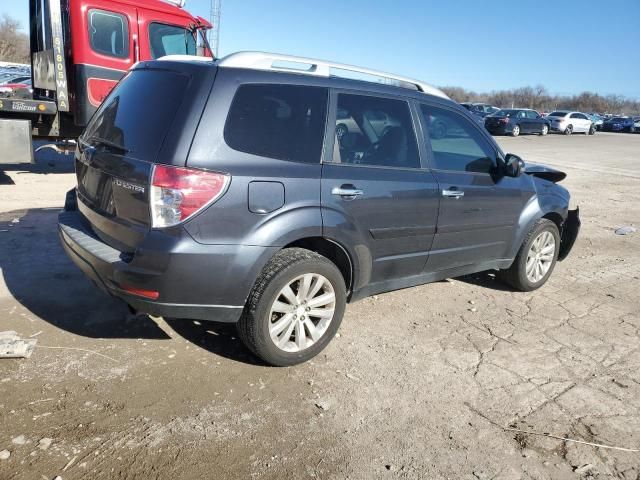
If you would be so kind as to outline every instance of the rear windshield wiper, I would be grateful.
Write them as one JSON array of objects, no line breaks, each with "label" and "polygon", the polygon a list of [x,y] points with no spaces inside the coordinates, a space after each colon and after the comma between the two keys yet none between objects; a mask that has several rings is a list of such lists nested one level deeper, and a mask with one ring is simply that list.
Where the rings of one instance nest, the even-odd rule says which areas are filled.
[{"label": "rear windshield wiper", "polygon": [[125,154],[131,151],[120,145],[114,142],[97,137],[90,137],[87,139],[83,139],[83,143],[89,146],[101,146],[118,153]]}]

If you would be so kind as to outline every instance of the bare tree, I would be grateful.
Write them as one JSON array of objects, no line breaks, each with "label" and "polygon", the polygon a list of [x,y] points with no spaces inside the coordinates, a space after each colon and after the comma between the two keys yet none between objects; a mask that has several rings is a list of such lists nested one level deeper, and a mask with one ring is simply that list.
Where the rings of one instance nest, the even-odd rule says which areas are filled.
[{"label": "bare tree", "polygon": [[0,61],[20,63],[30,63],[29,44],[29,39],[27,35],[19,31],[20,23],[6,14],[4,14],[0,20]]},{"label": "bare tree", "polygon": [[533,87],[528,86],[509,90],[492,91],[488,93],[479,93],[459,87],[443,87],[442,90],[454,100],[460,102],[484,102],[504,108],[531,108],[541,111],[549,111],[557,109],[564,109],[588,112],[640,114],[640,101],[626,98],[619,95],[613,95],[603,96],[593,92],[583,92],[577,95],[567,96],[550,95],[544,85],[537,85]]}]

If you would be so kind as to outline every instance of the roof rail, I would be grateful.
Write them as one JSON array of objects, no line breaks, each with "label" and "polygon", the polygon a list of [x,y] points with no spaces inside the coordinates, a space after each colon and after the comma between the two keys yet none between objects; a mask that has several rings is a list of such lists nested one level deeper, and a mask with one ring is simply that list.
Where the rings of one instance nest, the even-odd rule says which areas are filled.
[{"label": "roof rail", "polygon": [[404,88],[411,88],[425,93],[444,98],[449,98],[443,91],[420,81],[376,70],[344,64],[309,58],[262,52],[243,51],[228,55],[218,61],[218,65],[222,67],[239,68],[273,71],[285,71],[324,77],[336,76],[345,77],[334,70],[340,70],[377,78]]},{"label": "roof rail", "polygon": [[186,61],[207,62],[211,62],[215,60],[210,57],[205,57],[201,56],[178,54],[174,54],[172,55],[166,55],[158,58],[155,60],[162,61]]}]

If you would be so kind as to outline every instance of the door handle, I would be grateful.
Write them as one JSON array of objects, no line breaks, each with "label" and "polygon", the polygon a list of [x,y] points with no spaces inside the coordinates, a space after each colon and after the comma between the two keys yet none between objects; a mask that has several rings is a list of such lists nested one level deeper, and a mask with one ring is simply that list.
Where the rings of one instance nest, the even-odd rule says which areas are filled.
[{"label": "door handle", "polygon": [[442,190],[442,196],[446,197],[459,198],[464,196],[464,192],[456,189],[452,189],[448,190]]},{"label": "door handle", "polygon": [[331,192],[333,196],[334,195],[340,196],[344,198],[348,198],[352,199],[358,196],[362,196],[364,194],[363,190],[358,189],[351,185],[343,185],[339,187],[334,187]]}]

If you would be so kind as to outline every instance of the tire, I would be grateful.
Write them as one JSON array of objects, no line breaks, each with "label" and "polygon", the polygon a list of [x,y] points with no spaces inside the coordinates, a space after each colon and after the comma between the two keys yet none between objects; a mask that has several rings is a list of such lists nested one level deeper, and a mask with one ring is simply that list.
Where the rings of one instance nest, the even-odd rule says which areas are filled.
[{"label": "tire", "polygon": [[[289,366],[302,363],[312,358],[322,351],[336,334],[344,314],[346,303],[346,288],[344,278],[336,266],[325,257],[311,251],[299,248],[288,248],[277,253],[267,264],[256,281],[248,298],[241,318],[237,325],[238,335],[247,348],[266,363],[275,366]],[[333,292],[334,298],[326,309],[316,306],[301,304],[302,298],[309,298],[317,302],[320,297],[330,298]],[[301,293],[302,282],[310,276],[317,281],[309,283],[306,289],[312,296],[306,297]],[[332,307],[332,318],[310,315],[306,312],[313,311],[324,313],[329,313]],[[286,298],[282,292],[288,285],[292,296],[292,302]],[[313,295],[314,288],[319,281],[323,287]],[[306,345],[302,348],[298,345],[297,338],[303,339]],[[284,326],[278,334],[278,323],[281,319]],[[311,326],[318,337],[312,339]],[[273,310],[282,307],[287,313]],[[281,346],[276,345],[276,341],[283,342]],[[293,290],[297,284],[298,290]],[[296,338],[298,332],[302,334]]]},{"label": "tire", "polygon": [[[507,269],[499,271],[499,277],[514,288],[521,291],[532,291],[537,289],[544,285],[553,271],[557,260],[560,244],[560,236],[558,228],[555,223],[550,220],[542,218],[536,222],[526,236],[520,249],[512,265]],[[532,258],[529,254],[533,251],[531,246],[539,239],[547,239],[546,233],[553,238],[554,246],[553,251],[549,258],[549,264],[541,267],[545,272],[535,270],[535,275],[531,275],[527,274],[527,262]],[[540,274],[539,279],[531,278],[538,274]],[[542,247],[547,244],[541,242],[538,246]],[[547,252],[542,258],[549,255]],[[535,259],[534,264],[539,263]]]},{"label": "tire", "polygon": [[573,129],[572,125],[568,125],[564,131],[564,134],[568,136],[572,134],[573,133]]},{"label": "tire", "polygon": [[549,130],[549,126],[545,124],[543,124],[542,129],[541,133],[540,131],[540,136],[544,136],[548,134]]},{"label": "tire", "polygon": [[588,135],[594,135],[596,132],[596,127],[593,125],[589,128]]},{"label": "tire", "polygon": [[512,127],[511,136],[516,137],[520,134],[520,126],[518,125],[514,125],[516,126]]}]

